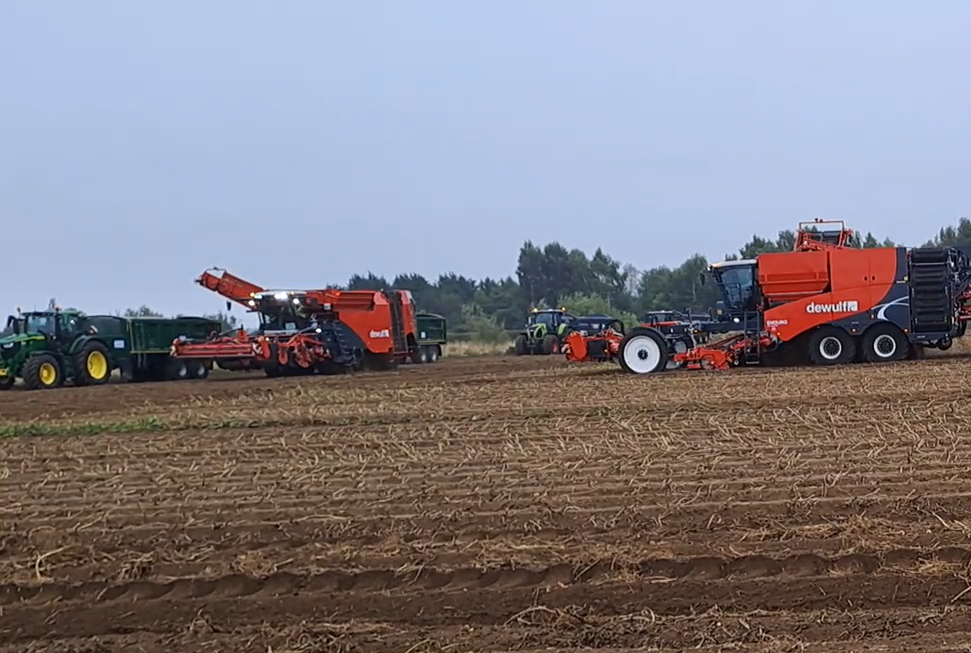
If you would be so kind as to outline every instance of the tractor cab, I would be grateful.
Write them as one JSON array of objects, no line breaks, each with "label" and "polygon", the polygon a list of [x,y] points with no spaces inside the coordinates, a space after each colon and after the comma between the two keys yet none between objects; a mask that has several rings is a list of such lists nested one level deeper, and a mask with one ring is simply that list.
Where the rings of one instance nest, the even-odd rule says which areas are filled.
[{"label": "tractor cab", "polygon": [[533,309],[527,319],[527,328],[541,326],[547,331],[554,333],[561,331],[563,327],[576,320],[576,316],[568,313],[563,309],[547,309],[545,310]]},{"label": "tractor cab", "polygon": [[56,310],[23,312],[15,321],[19,334],[25,336],[41,336],[50,341],[58,341],[63,340],[69,342],[82,333],[85,315],[75,310]]}]

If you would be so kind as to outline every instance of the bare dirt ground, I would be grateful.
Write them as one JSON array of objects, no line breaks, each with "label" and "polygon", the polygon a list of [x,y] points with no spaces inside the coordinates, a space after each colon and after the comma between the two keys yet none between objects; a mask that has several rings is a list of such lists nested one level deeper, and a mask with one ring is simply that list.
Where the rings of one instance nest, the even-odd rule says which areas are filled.
[{"label": "bare dirt ground", "polygon": [[971,360],[953,357],[882,366],[666,374],[648,378],[621,375],[614,366],[569,366],[557,358],[444,360],[438,364],[354,377],[277,380],[250,378],[0,394],[0,447],[0,651],[72,651],[435,652],[596,649],[605,653],[631,649],[769,652],[790,651],[964,651],[971,633],[971,412],[967,407]]}]

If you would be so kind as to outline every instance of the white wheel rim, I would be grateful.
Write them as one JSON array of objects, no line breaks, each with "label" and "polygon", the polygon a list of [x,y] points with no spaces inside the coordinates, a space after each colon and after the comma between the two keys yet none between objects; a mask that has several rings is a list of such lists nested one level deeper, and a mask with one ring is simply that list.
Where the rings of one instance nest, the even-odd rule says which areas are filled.
[{"label": "white wheel rim", "polygon": [[438,356],[438,352],[434,350],[430,353],[429,357],[432,362],[436,361]]},{"label": "white wheel rim", "polygon": [[623,352],[623,358],[626,365],[632,372],[640,374],[653,372],[657,368],[661,358],[661,349],[654,339],[647,336],[634,336],[628,342]]},{"label": "white wheel rim", "polygon": [[[839,338],[832,336],[826,336],[819,342],[819,354],[825,359],[830,361],[837,360],[841,355],[843,351],[842,343]],[[828,351],[831,347],[834,351]]]},{"label": "white wheel rim", "polygon": [[875,339],[873,343],[873,351],[876,356],[886,359],[894,356],[897,350],[897,340],[888,334],[880,334]]},{"label": "white wheel rim", "polygon": [[184,363],[179,365],[178,369],[177,374],[180,377],[184,377],[188,375],[188,371],[187,367]]}]

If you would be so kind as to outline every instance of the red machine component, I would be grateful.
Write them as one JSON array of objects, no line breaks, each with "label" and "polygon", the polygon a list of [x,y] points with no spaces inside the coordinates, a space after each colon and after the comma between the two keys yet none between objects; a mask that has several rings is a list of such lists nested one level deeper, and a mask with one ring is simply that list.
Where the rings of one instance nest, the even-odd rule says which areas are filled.
[{"label": "red machine component", "polygon": [[624,334],[611,328],[603,331],[590,335],[585,335],[578,331],[572,331],[565,337],[561,351],[569,362],[606,362],[615,358]]},{"label": "red machine component", "polygon": [[[843,220],[826,220],[818,218],[811,222],[799,222],[793,251],[821,251],[849,247],[854,234],[853,230],[847,228]],[[833,228],[825,229],[826,225],[832,225]]]}]

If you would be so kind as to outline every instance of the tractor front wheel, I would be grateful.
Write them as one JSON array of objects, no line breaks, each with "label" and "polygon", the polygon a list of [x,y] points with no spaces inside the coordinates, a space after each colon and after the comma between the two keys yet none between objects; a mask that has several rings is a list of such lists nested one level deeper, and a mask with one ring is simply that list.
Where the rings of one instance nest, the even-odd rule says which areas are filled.
[{"label": "tractor front wheel", "polygon": [[558,337],[555,335],[549,334],[544,337],[542,341],[541,350],[543,355],[551,355],[560,352],[560,345]]},{"label": "tractor front wheel", "polygon": [[55,357],[49,354],[41,354],[31,357],[24,366],[23,371],[24,387],[29,390],[58,388],[63,385],[63,373],[61,365]]},{"label": "tractor front wheel", "polygon": [[78,386],[97,385],[105,384],[110,380],[111,368],[108,349],[103,343],[96,341],[90,341],[83,346],[73,359],[74,369],[74,384]]},{"label": "tractor front wheel", "polygon": [[526,336],[521,333],[515,340],[514,346],[516,355],[520,356],[529,354],[529,348]]},{"label": "tractor front wheel", "polygon": [[11,389],[14,386],[15,380],[13,377],[5,377],[4,379],[0,379],[0,391],[7,390]]}]

